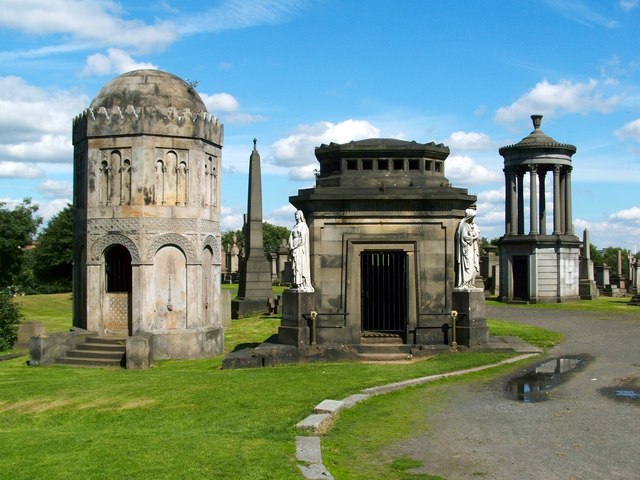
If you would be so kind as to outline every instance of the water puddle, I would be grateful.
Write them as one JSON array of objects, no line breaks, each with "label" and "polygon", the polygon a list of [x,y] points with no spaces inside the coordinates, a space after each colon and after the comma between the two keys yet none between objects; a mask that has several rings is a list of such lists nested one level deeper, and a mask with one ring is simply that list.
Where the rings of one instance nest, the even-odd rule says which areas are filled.
[{"label": "water puddle", "polygon": [[618,384],[610,387],[604,387],[598,390],[600,393],[606,396],[625,403],[640,404],[640,378],[632,377],[618,379]]},{"label": "water puddle", "polygon": [[585,359],[576,357],[564,357],[562,358],[550,359],[536,366],[534,370],[522,376],[510,380],[508,384],[507,389],[513,399],[526,403],[534,403],[544,401],[548,399],[549,391],[567,378],[566,373],[572,371],[584,363]]}]

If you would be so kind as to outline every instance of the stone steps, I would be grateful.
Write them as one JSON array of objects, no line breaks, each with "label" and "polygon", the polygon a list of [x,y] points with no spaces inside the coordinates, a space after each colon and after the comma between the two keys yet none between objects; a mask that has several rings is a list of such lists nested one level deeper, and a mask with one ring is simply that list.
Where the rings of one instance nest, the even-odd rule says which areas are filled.
[{"label": "stone steps", "polygon": [[56,358],[54,363],[59,364],[78,366],[108,366],[119,367],[123,364],[126,348],[125,346],[126,338],[120,337],[111,337],[93,336],[86,339],[84,343],[77,345],[75,349],[68,350],[65,356]]},{"label": "stone steps", "polygon": [[363,361],[372,362],[404,362],[412,359],[411,346],[406,344],[399,343],[395,339],[393,342],[389,341],[388,343],[373,343],[367,342],[356,346],[356,352],[359,359]]}]

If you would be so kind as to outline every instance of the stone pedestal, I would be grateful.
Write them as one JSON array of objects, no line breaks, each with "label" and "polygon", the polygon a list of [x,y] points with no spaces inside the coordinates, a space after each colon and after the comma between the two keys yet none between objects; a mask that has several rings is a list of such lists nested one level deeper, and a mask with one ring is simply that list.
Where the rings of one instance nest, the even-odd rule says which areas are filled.
[{"label": "stone pedestal", "polygon": [[144,332],[146,333],[140,333],[126,338],[126,369],[142,369],[149,368],[150,364],[150,345],[149,345],[152,334]]},{"label": "stone pedestal", "polygon": [[316,300],[315,293],[301,292],[294,290],[285,290],[282,295],[282,322],[278,332],[278,342],[282,344],[293,345],[298,347],[310,345],[310,321],[308,319],[312,311],[316,310]]},{"label": "stone pedestal", "polygon": [[456,324],[456,339],[458,344],[469,347],[488,343],[488,328],[486,324],[485,311],[485,296],[483,290],[477,289],[471,291],[455,289],[453,293],[452,300],[452,309],[458,311],[459,319]]},{"label": "stone pedestal", "polygon": [[30,338],[33,336],[38,336],[45,335],[45,327],[42,322],[32,321],[27,322],[21,322],[18,327],[17,337],[17,341],[14,347],[17,350],[21,350],[28,349],[29,347]]}]

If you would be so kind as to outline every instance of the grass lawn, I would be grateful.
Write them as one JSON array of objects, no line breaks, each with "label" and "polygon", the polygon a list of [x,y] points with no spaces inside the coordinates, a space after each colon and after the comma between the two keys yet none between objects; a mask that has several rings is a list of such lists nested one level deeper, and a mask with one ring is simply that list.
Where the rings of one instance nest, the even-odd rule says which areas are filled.
[{"label": "grass lawn", "polygon": [[[517,304],[518,308],[550,309],[555,310],[573,310],[599,312],[612,312],[633,315],[640,315],[640,307],[629,305],[630,297],[623,297],[617,298],[601,296],[594,300],[580,300],[575,302],[557,303],[523,304]],[[487,299],[486,305],[491,306],[515,306],[512,304],[506,304],[493,299]]]},{"label": "grass lawn", "polygon": [[[308,415],[316,404],[327,398],[340,399],[371,386],[494,362],[509,355],[460,353],[443,355],[412,364],[390,365],[370,365],[354,363],[297,365],[261,369],[221,370],[222,355],[206,360],[160,362],[148,370],[103,369],[56,366],[27,367],[24,357],[0,362],[0,478],[165,479],[219,478],[224,479],[287,479],[302,478],[295,462],[295,424]],[[419,387],[374,398],[343,414],[329,437],[327,464],[341,478],[422,478],[407,474],[411,459],[384,459],[377,447],[428,426],[421,415],[447,397],[444,385]],[[70,294],[18,298],[26,320],[43,320],[49,331],[69,329],[71,308]],[[262,341],[277,330],[279,318],[254,318],[232,321],[232,327],[225,332],[225,350],[230,351],[237,345]],[[354,466],[356,472],[373,472],[367,476],[347,473]],[[369,466],[361,471],[362,462]]]}]

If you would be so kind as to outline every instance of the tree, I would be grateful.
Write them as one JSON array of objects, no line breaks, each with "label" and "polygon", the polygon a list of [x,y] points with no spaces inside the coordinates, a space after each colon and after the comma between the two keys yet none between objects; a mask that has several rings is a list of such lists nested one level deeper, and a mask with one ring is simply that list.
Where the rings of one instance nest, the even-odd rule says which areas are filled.
[{"label": "tree", "polygon": [[42,222],[42,218],[36,215],[39,206],[31,203],[31,199],[26,198],[12,210],[7,209],[5,201],[0,203],[0,287],[6,287],[14,284],[20,275],[24,260],[23,247],[31,244],[39,226]]},{"label": "tree", "polygon": [[71,287],[73,254],[73,210],[72,205],[68,204],[65,208],[51,219],[38,237],[37,247],[33,252],[33,272],[36,280],[41,284],[57,284],[56,290],[69,291]]},{"label": "tree", "polygon": [[[263,244],[265,253],[274,252],[278,250],[284,240],[288,240],[289,234],[289,229],[286,227],[277,225],[273,225],[267,222],[263,222]],[[223,247],[228,250],[232,243],[232,237],[235,233],[237,246],[242,250],[244,243],[244,232],[240,230],[223,232],[221,239]]]},{"label": "tree", "polygon": [[8,289],[5,288],[0,290],[0,351],[10,350],[16,341],[18,328],[22,315],[13,301],[13,297],[11,293]]}]

